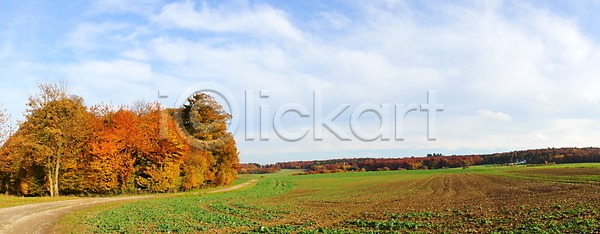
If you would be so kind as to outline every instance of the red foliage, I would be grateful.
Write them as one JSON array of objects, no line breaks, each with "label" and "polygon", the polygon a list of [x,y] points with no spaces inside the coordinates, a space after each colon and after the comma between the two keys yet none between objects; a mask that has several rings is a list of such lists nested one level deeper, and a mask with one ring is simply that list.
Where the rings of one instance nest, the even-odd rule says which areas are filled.
[{"label": "red foliage", "polygon": [[245,164],[239,164],[239,166],[237,170],[239,174],[260,174],[275,173],[280,171],[280,169],[279,168],[271,167],[263,167],[258,164],[249,164],[243,163]]},{"label": "red foliage", "polygon": [[431,169],[450,168],[461,167],[466,168],[471,165],[490,164],[506,164],[515,162],[520,159],[525,160],[529,163],[539,164],[548,162],[555,163],[600,162],[600,148],[592,147],[587,148],[557,148],[537,149],[482,155],[443,156],[440,154],[433,154],[436,156],[422,157],[390,158],[366,158],[340,159],[305,161],[281,162],[268,166],[273,168],[294,169],[304,169],[309,171],[300,174],[306,174],[329,173],[359,171],[406,170]]}]

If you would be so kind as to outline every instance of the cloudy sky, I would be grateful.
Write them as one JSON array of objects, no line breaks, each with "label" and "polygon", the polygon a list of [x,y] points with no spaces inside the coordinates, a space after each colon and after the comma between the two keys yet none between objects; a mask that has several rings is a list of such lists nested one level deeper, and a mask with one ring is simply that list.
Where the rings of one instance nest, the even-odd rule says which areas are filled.
[{"label": "cloudy sky", "polygon": [[[136,100],[159,101],[166,107],[174,107],[181,94],[205,84],[220,85],[231,93],[238,108],[236,137],[243,162],[273,163],[279,161],[320,159],[346,157],[389,157],[422,156],[428,153],[459,154],[499,152],[521,149],[570,146],[598,146],[600,134],[600,18],[598,1],[317,1],[310,0],[288,1],[162,1],[158,0],[62,1],[0,1],[0,101],[16,121],[23,118],[27,96],[36,92],[36,81],[69,80],[73,93],[83,97],[90,106],[98,103],[131,104]],[[437,114],[436,141],[427,140],[427,112],[418,110],[394,116],[395,105],[427,104],[427,90],[436,90],[436,101],[444,106]],[[323,140],[315,140],[313,121],[315,112],[314,90],[320,90],[323,119],[339,107],[348,107],[331,123],[350,140],[342,141],[326,128],[317,125]],[[380,132],[391,135],[391,140],[364,141],[354,134],[356,126],[350,127],[350,119],[360,107],[377,106],[386,109],[389,104],[389,115],[383,111],[383,125],[376,114],[369,112],[357,117],[359,128],[368,133]],[[279,122],[286,132],[307,132],[304,138],[291,142],[280,139],[272,124],[276,112],[293,106],[306,108],[304,117],[295,112],[287,112]],[[394,126],[403,126],[404,141],[395,141]],[[168,91],[168,98],[157,98],[158,90]]]}]

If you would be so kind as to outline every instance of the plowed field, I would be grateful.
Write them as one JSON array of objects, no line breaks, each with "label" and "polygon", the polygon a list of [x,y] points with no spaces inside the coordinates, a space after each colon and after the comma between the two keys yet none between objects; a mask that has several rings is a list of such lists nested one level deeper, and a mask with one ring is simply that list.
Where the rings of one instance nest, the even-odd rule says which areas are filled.
[{"label": "plowed field", "polygon": [[254,177],[261,180],[255,185],[231,192],[208,195],[188,195],[169,198],[104,205],[71,214],[59,224],[58,230],[62,232],[149,232],[268,233],[489,233],[593,233],[599,230],[600,208],[600,164],[566,164],[564,165],[531,167],[488,167],[480,166],[469,169],[341,173],[313,175],[289,176],[293,171]]}]

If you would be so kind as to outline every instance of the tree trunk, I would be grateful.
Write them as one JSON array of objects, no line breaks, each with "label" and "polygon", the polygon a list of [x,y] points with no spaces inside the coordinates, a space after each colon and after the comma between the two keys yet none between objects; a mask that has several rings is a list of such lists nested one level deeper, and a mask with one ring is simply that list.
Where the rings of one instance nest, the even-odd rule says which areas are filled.
[{"label": "tree trunk", "polygon": [[59,187],[58,183],[59,183],[58,179],[59,177],[60,159],[60,155],[58,155],[57,158],[55,170],[54,175],[54,186],[55,196],[59,196]]},{"label": "tree trunk", "polygon": [[59,172],[60,168],[61,154],[62,148],[59,144],[57,151],[56,160],[56,165],[54,169],[54,190],[55,196],[59,196]]},{"label": "tree trunk", "polygon": [[49,188],[50,196],[53,197],[55,196],[54,191],[54,186],[52,174],[52,169],[50,168],[49,167],[48,172]]},{"label": "tree trunk", "polygon": [[50,166],[48,174],[49,174],[50,189],[50,193],[51,197],[59,196],[59,173],[60,169],[61,151],[62,146],[58,146],[54,160],[56,161],[50,163],[51,166]]}]

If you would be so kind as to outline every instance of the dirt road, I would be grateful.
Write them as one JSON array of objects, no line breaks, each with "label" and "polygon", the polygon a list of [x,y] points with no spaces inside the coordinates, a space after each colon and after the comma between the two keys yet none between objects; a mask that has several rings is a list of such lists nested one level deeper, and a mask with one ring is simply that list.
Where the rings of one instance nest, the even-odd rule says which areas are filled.
[{"label": "dirt road", "polygon": [[[182,193],[176,193],[174,194],[162,194],[141,196],[119,197],[95,198],[90,198],[70,200],[42,203],[25,205],[0,209],[0,233],[12,234],[13,233],[23,234],[28,233],[51,233],[56,222],[69,213],[102,204],[106,203],[131,200],[138,200],[151,198],[168,197],[184,194]],[[191,194],[208,193],[214,193],[234,190],[251,184],[259,180],[255,179],[238,185],[213,190],[196,192]]]}]

